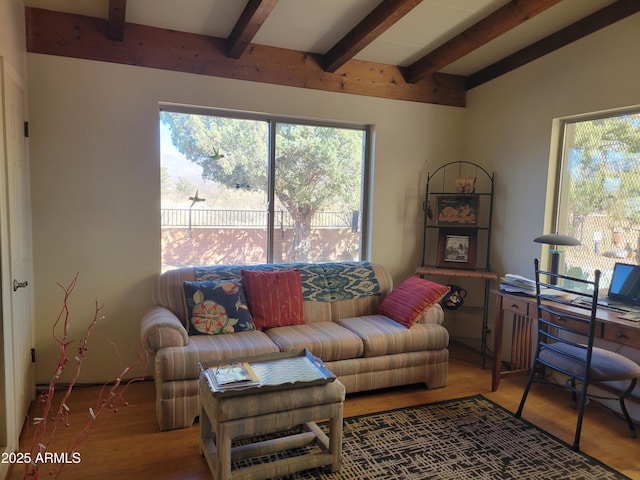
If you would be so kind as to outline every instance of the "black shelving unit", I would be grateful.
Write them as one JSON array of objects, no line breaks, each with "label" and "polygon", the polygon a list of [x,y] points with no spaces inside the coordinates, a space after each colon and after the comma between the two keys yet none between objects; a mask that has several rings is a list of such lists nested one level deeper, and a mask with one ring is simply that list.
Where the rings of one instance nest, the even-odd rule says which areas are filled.
[{"label": "black shelving unit", "polygon": [[[483,281],[483,304],[479,306],[463,305],[461,312],[482,315],[482,326],[480,352],[482,357],[482,368],[486,366],[489,297],[492,280],[497,280],[496,274],[491,271],[490,262],[494,188],[494,175],[476,163],[465,161],[455,161],[443,165],[427,176],[424,204],[424,228],[421,266],[415,272],[422,277],[433,276],[452,278],[462,278]],[[457,256],[455,252],[450,256],[449,238],[469,240],[467,245],[461,245],[461,255]]]}]

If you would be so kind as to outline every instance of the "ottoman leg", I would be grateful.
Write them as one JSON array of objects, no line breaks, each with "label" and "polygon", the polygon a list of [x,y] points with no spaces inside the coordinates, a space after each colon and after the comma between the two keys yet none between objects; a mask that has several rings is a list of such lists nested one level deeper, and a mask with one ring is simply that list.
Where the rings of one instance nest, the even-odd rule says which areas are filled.
[{"label": "ottoman leg", "polygon": [[232,442],[229,430],[225,422],[218,423],[216,435],[217,446],[216,453],[216,462],[214,474],[215,480],[231,480],[231,446]]},{"label": "ottoman leg", "polygon": [[212,431],[212,425],[207,413],[203,407],[200,413],[200,451],[201,455],[206,456],[206,448],[212,441],[215,442],[214,435]]},{"label": "ottoman leg", "polygon": [[330,429],[329,449],[332,454],[333,458],[331,466],[331,471],[336,472],[340,470],[342,457],[342,447],[343,425],[343,403],[341,402],[336,405],[334,414],[330,421],[329,429]]}]

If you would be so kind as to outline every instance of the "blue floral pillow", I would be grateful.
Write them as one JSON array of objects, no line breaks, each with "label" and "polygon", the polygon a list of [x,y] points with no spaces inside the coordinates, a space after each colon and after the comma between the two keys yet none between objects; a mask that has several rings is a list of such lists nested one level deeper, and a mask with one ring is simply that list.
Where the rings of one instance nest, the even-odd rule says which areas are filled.
[{"label": "blue floral pillow", "polygon": [[189,335],[213,335],[255,330],[255,328],[242,287],[239,283],[231,281],[205,281],[201,282],[184,282],[183,284],[187,306],[189,331]]}]

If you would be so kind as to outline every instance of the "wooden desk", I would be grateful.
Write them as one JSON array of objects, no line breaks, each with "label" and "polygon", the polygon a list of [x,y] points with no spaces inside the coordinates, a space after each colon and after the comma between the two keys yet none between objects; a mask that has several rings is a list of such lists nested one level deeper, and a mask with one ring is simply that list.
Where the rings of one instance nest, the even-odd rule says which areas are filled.
[{"label": "wooden desk", "polygon": [[[495,301],[494,343],[494,357],[492,377],[492,391],[496,391],[499,385],[501,377],[507,375],[528,372],[531,366],[535,345],[537,309],[535,297],[519,296],[495,290],[491,292]],[[597,309],[596,337],[622,345],[640,348],[640,322],[634,322],[618,318],[619,313],[604,309]],[[512,348],[511,357],[511,370],[502,372],[502,339],[505,313],[513,314]]]}]

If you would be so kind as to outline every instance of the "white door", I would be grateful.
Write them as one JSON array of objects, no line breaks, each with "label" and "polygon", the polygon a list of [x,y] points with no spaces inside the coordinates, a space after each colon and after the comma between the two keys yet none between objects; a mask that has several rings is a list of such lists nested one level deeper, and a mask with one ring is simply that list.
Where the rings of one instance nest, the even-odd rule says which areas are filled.
[{"label": "white door", "polygon": [[0,204],[0,244],[2,263],[2,326],[4,365],[4,407],[6,414],[6,441],[9,447],[17,448],[18,437],[25,420],[28,408],[35,395],[34,367],[31,351],[33,346],[32,291],[32,255],[29,169],[25,131],[24,96],[19,80],[2,68],[2,102],[4,155],[0,156],[6,165],[0,165],[5,173],[2,190],[6,191],[6,196]]}]

